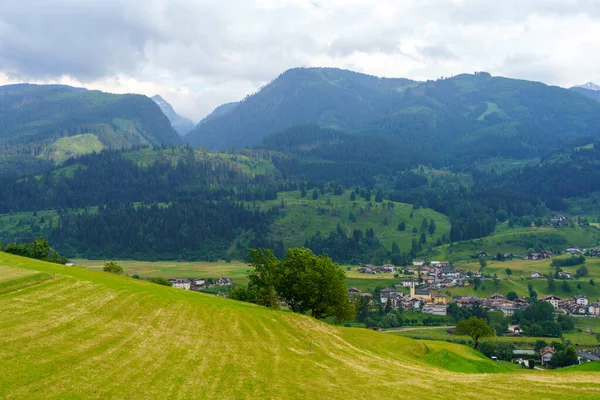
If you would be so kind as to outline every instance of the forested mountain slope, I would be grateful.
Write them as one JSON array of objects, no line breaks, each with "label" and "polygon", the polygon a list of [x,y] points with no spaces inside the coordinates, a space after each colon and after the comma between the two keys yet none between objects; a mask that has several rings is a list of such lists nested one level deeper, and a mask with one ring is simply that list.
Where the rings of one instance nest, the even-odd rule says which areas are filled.
[{"label": "forested mountain slope", "polygon": [[558,392],[563,399],[593,399],[599,397],[598,372],[582,371],[528,371],[507,373],[509,369],[464,346],[441,342],[424,342],[364,329],[335,327],[302,315],[269,309],[220,297],[171,288],[122,276],[47,263],[0,253],[0,308],[3,314],[0,329],[0,393],[10,399],[119,398],[336,398],[471,399],[493,398],[500,392],[505,399],[538,398],[555,398]]},{"label": "forested mountain slope", "polygon": [[311,124],[332,128],[356,135],[365,135],[377,140],[387,138],[406,153],[416,153],[421,160],[455,157],[472,159],[480,157],[503,156],[525,158],[537,156],[566,144],[570,140],[583,136],[599,137],[600,104],[570,90],[539,83],[491,76],[487,73],[465,74],[435,81],[417,82],[404,79],[385,79],[337,69],[321,68],[288,70],[257,93],[247,98],[230,111],[197,127],[184,138],[191,144],[211,148],[230,148],[259,144],[264,136],[300,125]]},{"label": "forested mountain slope", "polygon": [[[145,96],[129,94],[125,95],[111,94],[59,85],[39,85],[19,84],[0,87],[0,166],[3,172],[20,171],[15,167],[35,165],[39,159],[52,161],[100,150],[104,148],[117,149],[151,145],[174,145],[180,143],[180,138],[171,126],[169,121],[154,102]],[[12,167],[6,160],[17,162]]]}]

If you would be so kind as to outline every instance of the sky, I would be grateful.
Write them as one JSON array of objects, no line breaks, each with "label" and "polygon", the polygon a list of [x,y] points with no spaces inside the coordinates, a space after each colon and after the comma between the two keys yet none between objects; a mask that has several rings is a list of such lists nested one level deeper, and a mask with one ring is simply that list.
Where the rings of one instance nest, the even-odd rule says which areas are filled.
[{"label": "sky", "polygon": [[337,67],[379,76],[411,78],[417,80],[436,79],[466,72],[487,71],[491,74],[538,81],[566,87],[591,81],[600,82],[600,0],[224,0],[216,1],[194,0],[0,0],[0,85],[20,82],[43,83],[60,83],[117,93],[161,94],[181,114],[198,121],[222,103],[239,100],[258,90],[287,69],[295,67]]}]

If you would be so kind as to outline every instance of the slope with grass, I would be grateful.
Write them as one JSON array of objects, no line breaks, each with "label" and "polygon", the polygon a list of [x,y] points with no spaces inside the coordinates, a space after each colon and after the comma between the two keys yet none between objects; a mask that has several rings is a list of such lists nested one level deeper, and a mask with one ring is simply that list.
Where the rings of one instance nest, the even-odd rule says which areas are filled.
[{"label": "slope with grass", "polygon": [[[302,246],[305,240],[319,232],[324,236],[335,230],[338,222],[344,232],[351,236],[354,229],[364,231],[368,228],[373,228],[376,235],[387,250],[391,250],[392,243],[397,242],[402,252],[410,251],[413,237],[419,237],[423,219],[435,221],[436,230],[433,235],[427,234],[427,243],[434,245],[444,234],[448,234],[450,230],[450,224],[447,217],[430,209],[422,208],[413,211],[413,206],[405,203],[383,201],[379,203],[372,201],[367,201],[359,196],[354,201],[350,199],[350,190],[338,196],[328,194],[313,201],[310,190],[306,196],[302,198],[299,191],[278,193],[278,200],[264,201],[264,207],[269,208],[283,202],[284,206],[282,216],[277,219],[272,226],[271,236],[278,239],[283,238],[286,247]],[[406,227],[404,231],[399,231],[398,226],[401,221],[405,222]],[[356,218],[355,223],[351,219],[351,214]],[[413,233],[413,228],[417,228],[417,233]]]},{"label": "slope with grass", "polygon": [[600,230],[593,226],[581,226],[577,225],[559,228],[547,227],[515,227],[509,228],[506,222],[497,224],[493,235],[479,239],[462,241],[434,248],[431,252],[424,254],[429,258],[434,259],[441,258],[456,261],[471,260],[476,259],[479,252],[484,251],[490,255],[494,256],[498,253],[505,254],[509,253],[522,255],[531,248],[540,250],[544,249],[556,252],[563,251],[570,246],[589,248],[597,246],[600,242]]},{"label": "slope with grass", "polygon": [[560,392],[562,398],[592,399],[600,396],[597,373],[585,371],[554,373],[532,372],[514,373],[465,347],[441,342],[421,342],[365,330],[329,326],[308,317],[270,310],[213,296],[188,292],[94,271],[55,265],[0,253],[0,280],[5,283],[15,279],[14,269],[48,275],[48,279],[0,294],[0,308],[3,312],[0,328],[0,392],[4,397],[17,399],[102,398],[321,398],[378,397],[447,399],[459,397],[469,399],[491,398],[502,392],[504,398],[549,398]]}]

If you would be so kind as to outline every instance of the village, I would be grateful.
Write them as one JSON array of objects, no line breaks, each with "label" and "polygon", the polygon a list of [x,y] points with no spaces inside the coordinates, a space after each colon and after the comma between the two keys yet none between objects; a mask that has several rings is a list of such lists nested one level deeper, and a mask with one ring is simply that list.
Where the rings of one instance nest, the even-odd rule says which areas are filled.
[{"label": "village", "polygon": [[[457,268],[451,263],[447,261],[434,261],[414,260],[411,267],[398,267],[388,264],[377,267],[369,264],[360,266],[358,272],[365,274],[392,274],[405,277],[401,282],[393,286],[379,290],[379,297],[375,300],[384,305],[390,304],[393,309],[401,307],[406,310],[419,310],[423,313],[440,316],[447,316],[447,305],[454,302],[460,307],[480,306],[493,311],[500,311],[506,316],[513,316],[516,310],[523,310],[530,305],[529,298],[519,297],[509,299],[499,293],[495,293],[488,298],[480,298],[473,295],[463,296],[450,296],[447,289],[474,285],[492,279],[477,271],[468,271],[462,268]],[[600,300],[594,302],[586,296],[580,295],[575,295],[570,298],[561,298],[552,294],[538,299],[550,303],[558,312],[570,315],[583,315],[600,317]],[[600,249],[587,250],[569,246],[563,253],[573,255],[581,255],[600,256]],[[543,250],[537,253],[526,253],[522,258],[526,260],[539,260],[552,258],[554,254],[550,251]],[[349,296],[372,296],[371,293],[364,293],[353,286],[348,292]],[[555,274],[558,279],[568,280],[573,279],[572,275],[568,272],[560,270]],[[547,275],[535,271],[530,273],[529,279],[546,279]],[[478,257],[490,257],[484,252],[479,252]],[[513,254],[506,254],[502,257],[513,258]]]}]

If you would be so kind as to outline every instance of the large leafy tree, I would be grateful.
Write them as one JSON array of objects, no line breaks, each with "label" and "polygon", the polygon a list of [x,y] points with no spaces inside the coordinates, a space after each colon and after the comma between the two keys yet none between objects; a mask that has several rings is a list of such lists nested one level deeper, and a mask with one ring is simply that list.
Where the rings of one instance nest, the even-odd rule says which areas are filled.
[{"label": "large leafy tree", "polygon": [[249,255],[249,260],[254,268],[254,272],[250,276],[248,291],[249,300],[264,305],[275,307],[278,299],[285,301],[294,312],[303,313],[310,312],[314,318],[324,318],[332,315],[339,321],[354,319],[356,312],[356,306],[348,297],[344,271],[326,255],[315,256],[309,248],[291,248],[280,262],[269,249],[252,250]]},{"label": "large leafy tree", "polygon": [[259,304],[272,308],[277,308],[278,304],[277,294],[275,289],[276,269],[278,267],[279,261],[275,256],[271,250],[265,249],[251,249],[248,256],[249,265],[254,268],[253,272],[249,275],[249,280],[248,291],[250,299]]},{"label": "large leafy tree", "polygon": [[474,343],[474,349],[477,349],[479,344],[479,339],[487,337],[490,337],[494,335],[494,330],[487,323],[485,319],[476,317],[472,317],[465,320],[461,320],[457,325],[456,330],[456,334],[461,335],[466,335],[471,337]]}]

